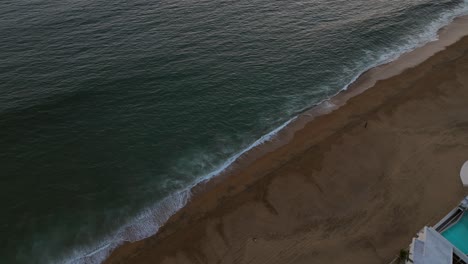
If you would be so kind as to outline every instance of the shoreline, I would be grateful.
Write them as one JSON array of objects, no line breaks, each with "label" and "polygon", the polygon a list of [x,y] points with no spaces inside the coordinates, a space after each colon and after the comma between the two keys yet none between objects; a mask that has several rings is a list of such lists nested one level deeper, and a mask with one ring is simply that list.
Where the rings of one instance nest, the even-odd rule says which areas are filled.
[{"label": "shoreline", "polygon": [[[116,256],[131,251],[135,244],[140,244],[146,240],[163,239],[176,231],[178,225],[186,225],[196,221],[215,208],[226,199],[246,190],[250,187],[245,185],[253,184],[262,179],[264,175],[271,173],[281,165],[276,165],[271,169],[264,169],[269,166],[262,166],[262,172],[258,173],[258,165],[256,172],[240,172],[254,163],[267,163],[272,161],[266,162],[270,153],[280,150],[283,146],[294,143],[293,140],[312,122],[349,104],[349,100],[366,91],[380,81],[386,80],[418,65],[455,42],[463,36],[468,35],[468,18],[465,16],[457,18],[447,26],[441,29],[439,39],[402,55],[395,60],[370,69],[361,74],[357,80],[349,85],[348,89],[339,92],[331,98],[310,109],[305,111],[295,118],[276,134],[273,140],[256,146],[244,153],[217,176],[197,184],[193,189],[192,199],[180,210],[175,213],[160,229],[155,235],[137,242],[127,243],[117,248],[104,263],[111,263]],[[288,153],[285,158],[277,158],[276,162],[280,164],[286,164],[294,154]],[[304,147],[295,146],[293,152],[302,153]],[[247,174],[241,179],[231,179],[238,173]],[[230,195],[222,195],[227,189]],[[222,197],[221,202],[218,197]],[[227,179],[230,183],[225,182]]]}]

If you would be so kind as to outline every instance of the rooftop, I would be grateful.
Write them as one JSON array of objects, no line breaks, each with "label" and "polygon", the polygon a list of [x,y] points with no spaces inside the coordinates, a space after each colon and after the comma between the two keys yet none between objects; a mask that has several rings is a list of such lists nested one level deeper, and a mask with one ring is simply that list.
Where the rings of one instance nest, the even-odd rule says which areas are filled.
[{"label": "rooftop", "polygon": [[418,237],[413,239],[413,242],[410,250],[412,258],[414,264],[468,264],[468,257],[460,251],[439,233],[431,227],[425,227]]},{"label": "rooftop", "polygon": [[433,227],[424,227],[413,240],[410,246],[410,261],[406,263],[423,264],[468,264],[468,257],[458,248],[452,243],[461,241],[455,240],[451,242],[442,233],[450,229],[450,232],[456,232],[459,238],[461,236],[465,236],[462,229],[456,229],[462,225],[466,225],[466,222],[460,221],[460,219],[466,220],[466,215],[468,212],[468,197],[465,197],[459,205],[454,209],[438,223]]}]

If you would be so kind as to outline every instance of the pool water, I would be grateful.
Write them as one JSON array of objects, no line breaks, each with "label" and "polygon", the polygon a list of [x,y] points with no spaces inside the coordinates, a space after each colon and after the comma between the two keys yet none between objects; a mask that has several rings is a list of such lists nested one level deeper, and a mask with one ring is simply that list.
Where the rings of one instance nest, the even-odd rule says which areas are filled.
[{"label": "pool water", "polygon": [[454,225],[441,234],[461,251],[466,254],[468,254],[468,213],[465,212],[465,213],[459,221]]}]

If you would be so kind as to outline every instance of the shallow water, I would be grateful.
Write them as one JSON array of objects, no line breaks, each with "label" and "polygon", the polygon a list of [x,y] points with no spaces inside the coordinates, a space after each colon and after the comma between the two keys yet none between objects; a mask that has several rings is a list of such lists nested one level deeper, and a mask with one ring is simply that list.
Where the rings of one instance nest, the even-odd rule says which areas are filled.
[{"label": "shallow water", "polygon": [[344,88],[361,72],[434,38],[437,29],[465,10],[467,4],[462,1],[363,1],[322,0],[289,2],[265,0],[217,1],[100,1],[5,0],[0,3],[0,188],[2,215],[0,219],[0,263],[99,262],[109,249],[124,240],[136,240],[152,234],[173,212],[184,204],[188,196],[187,187],[223,168],[244,150],[272,131],[299,113]]}]

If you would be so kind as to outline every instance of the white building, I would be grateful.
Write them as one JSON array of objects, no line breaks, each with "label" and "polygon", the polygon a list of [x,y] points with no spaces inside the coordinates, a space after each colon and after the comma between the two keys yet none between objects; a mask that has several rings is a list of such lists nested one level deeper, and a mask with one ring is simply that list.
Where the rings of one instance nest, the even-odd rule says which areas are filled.
[{"label": "white building", "polygon": [[417,238],[413,238],[413,242],[410,248],[410,257],[414,264],[468,264],[468,257],[442,236],[441,234],[431,227],[424,227],[424,229],[419,233]]},{"label": "white building", "polygon": [[[410,260],[405,263],[424,264],[468,264],[468,258],[466,254],[441,234],[457,225],[466,225],[466,222],[468,218],[468,195],[460,204],[457,208],[454,209],[438,223],[433,227],[424,227],[413,240],[410,246]],[[460,242],[460,239],[456,240],[455,244],[462,245],[466,250],[465,246],[468,246],[468,238],[465,233],[460,233],[459,238],[463,239]],[[454,229],[450,231],[458,232],[458,227]],[[464,230],[459,232],[465,232]]]}]

